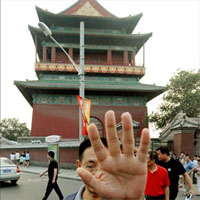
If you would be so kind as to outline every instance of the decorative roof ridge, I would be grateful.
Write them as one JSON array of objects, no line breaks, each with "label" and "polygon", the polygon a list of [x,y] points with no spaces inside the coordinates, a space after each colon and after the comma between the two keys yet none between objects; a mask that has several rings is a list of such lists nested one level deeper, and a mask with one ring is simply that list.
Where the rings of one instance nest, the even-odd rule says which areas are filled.
[{"label": "decorative roof ridge", "polygon": [[[102,9],[103,11],[104,12],[108,14],[109,15],[111,16],[109,17],[117,17],[102,6],[102,5],[95,0],[79,0],[73,4],[68,8],[67,8],[64,10],[58,13],[58,14],[65,15],[63,14],[75,7],[79,5],[80,4],[84,4],[88,1],[94,6],[96,5]],[[102,12],[98,10],[100,13]]]}]

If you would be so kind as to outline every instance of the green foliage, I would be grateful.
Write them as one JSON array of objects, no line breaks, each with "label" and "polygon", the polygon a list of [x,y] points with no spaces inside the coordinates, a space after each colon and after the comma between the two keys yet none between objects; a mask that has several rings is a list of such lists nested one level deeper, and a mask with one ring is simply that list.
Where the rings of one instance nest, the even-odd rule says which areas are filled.
[{"label": "green foliage", "polygon": [[159,107],[158,111],[157,112],[153,112],[149,117],[149,122],[151,122],[155,123],[156,127],[159,128],[163,128],[170,123],[177,114],[181,112],[186,113],[188,117],[198,117],[200,114],[200,71],[199,69],[196,73],[192,70],[188,71],[177,71],[175,75],[170,80],[168,85],[167,86],[167,91],[165,95],[164,93],[163,100],[163,101]]},{"label": "green foliage", "polygon": [[27,128],[26,123],[20,123],[18,119],[14,118],[5,118],[7,119],[3,119],[0,124],[0,130],[2,134],[2,137],[4,137],[10,140],[17,141],[17,138],[20,137],[30,136],[30,130]]}]

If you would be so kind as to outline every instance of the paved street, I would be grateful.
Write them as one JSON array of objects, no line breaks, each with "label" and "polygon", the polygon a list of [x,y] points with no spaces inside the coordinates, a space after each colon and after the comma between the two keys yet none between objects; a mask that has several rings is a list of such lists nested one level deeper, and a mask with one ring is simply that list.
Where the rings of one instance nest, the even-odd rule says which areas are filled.
[{"label": "paved street", "polygon": [[[15,199],[26,200],[41,200],[45,192],[48,179],[47,176],[40,178],[38,174],[22,173],[21,172],[21,177],[18,182],[19,183],[15,186],[11,185],[10,182],[3,182],[1,187],[0,198],[2,200],[11,200]],[[77,190],[82,184],[81,181],[71,180],[59,178],[58,183],[63,194],[65,196],[70,193]],[[55,192],[53,191],[48,199],[49,200],[54,200],[58,199],[58,198]]]},{"label": "paved street", "polygon": [[[45,192],[46,187],[48,179],[47,175],[42,177],[43,178],[39,178],[39,172],[44,171],[44,168],[38,167],[30,167],[22,170],[29,172],[29,173],[25,173],[23,172],[21,173],[21,177],[18,182],[19,183],[15,186],[11,185],[11,183],[9,182],[2,183],[0,195],[0,199],[3,200],[11,200],[15,199],[26,200],[41,200]],[[77,179],[75,171],[71,170],[61,170],[62,174],[60,174],[60,176],[58,180],[58,183],[63,194],[65,196],[70,193],[77,190],[82,184],[82,182],[78,180]],[[53,191],[50,196],[48,200],[54,200],[58,199],[58,198],[55,192]],[[186,196],[183,196],[183,192],[179,192],[179,194],[177,200],[184,200]],[[191,199],[194,200],[199,200],[199,197],[195,196]],[[193,185],[195,186],[195,190],[197,191],[197,185]],[[69,179],[70,175],[73,180]],[[30,173],[30,172],[31,171],[35,173],[35,174]]]}]

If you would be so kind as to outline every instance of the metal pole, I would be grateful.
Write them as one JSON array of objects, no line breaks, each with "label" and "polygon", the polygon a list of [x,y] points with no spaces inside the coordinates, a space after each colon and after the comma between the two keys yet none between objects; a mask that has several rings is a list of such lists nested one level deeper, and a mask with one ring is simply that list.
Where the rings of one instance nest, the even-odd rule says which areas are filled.
[{"label": "metal pole", "polygon": [[[84,106],[85,90],[85,82],[84,84],[85,80],[84,67],[84,22],[80,22],[80,71],[79,78],[80,76],[80,81],[79,94],[81,98],[82,96],[82,104],[83,114],[84,112]],[[80,108],[79,111],[79,141],[81,142],[83,140],[82,133],[82,116]]]}]

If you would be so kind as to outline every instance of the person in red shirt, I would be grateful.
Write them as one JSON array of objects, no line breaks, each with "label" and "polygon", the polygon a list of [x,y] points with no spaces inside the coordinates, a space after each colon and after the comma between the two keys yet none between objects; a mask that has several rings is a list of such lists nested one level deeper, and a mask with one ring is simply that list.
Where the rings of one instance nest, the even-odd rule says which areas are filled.
[{"label": "person in red shirt", "polygon": [[164,168],[156,164],[155,162],[157,158],[157,153],[154,151],[150,151],[148,156],[147,159],[147,168],[148,166],[147,175],[147,181],[145,191],[145,196],[146,200],[157,200],[155,199],[169,200],[169,187],[170,183],[167,170]]}]

